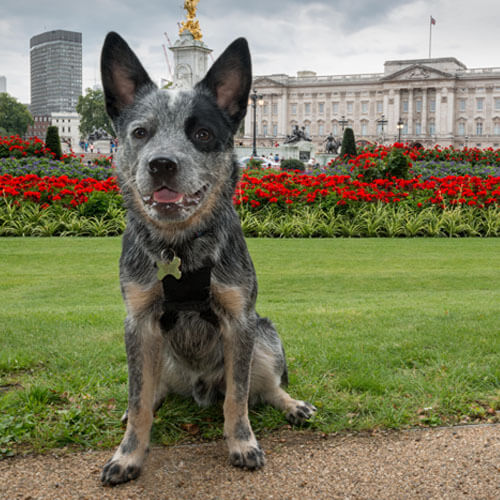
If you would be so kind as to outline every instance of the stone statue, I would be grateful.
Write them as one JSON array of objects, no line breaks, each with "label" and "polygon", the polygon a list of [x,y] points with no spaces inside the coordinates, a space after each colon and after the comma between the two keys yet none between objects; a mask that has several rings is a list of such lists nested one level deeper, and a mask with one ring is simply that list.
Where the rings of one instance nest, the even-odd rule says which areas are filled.
[{"label": "stone statue", "polygon": [[287,135],[287,137],[284,142],[286,144],[292,144],[301,141],[301,140],[306,141],[311,141],[311,138],[307,136],[307,134],[305,130],[305,126],[304,126],[300,129],[298,125],[294,125],[291,135]]},{"label": "stone statue", "polygon": [[195,40],[202,40],[202,35],[198,20],[196,18],[196,7],[200,0],[185,0],[184,4],[184,8],[187,12],[187,20],[182,22],[179,32],[179,36],[185,31],[190,32]]},{"label": "stone statue", "polygon": [[113,138],[102,128],[98,128],[97,130],[94,126],[94,128],[87,138],[87,141],[91,143],[92,142],[100,140],[109,140]]},{"label": "stone statue", "polygon": [[325,151],[326,153],[333,154],[338,154],[338,149],[340,145],[340,142],[336,140],[332,133],[330,133],[323,142],[326,142]]}]

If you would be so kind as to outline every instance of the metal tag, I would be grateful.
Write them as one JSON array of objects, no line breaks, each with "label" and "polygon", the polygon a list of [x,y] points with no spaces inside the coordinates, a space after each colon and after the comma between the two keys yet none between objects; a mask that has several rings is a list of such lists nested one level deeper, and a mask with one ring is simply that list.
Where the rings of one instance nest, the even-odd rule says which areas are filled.
[{"label": "metal tag", "polygon": [[170,275],[174,277],[174,278],[178,280],[181,278],[182,274],[181,269],[180,271],[181,259],[174,254],[173,258],[168,261],[158,261],[157,264],[158,269],[157,276],[158,280],[162,281],[166,276]]}]

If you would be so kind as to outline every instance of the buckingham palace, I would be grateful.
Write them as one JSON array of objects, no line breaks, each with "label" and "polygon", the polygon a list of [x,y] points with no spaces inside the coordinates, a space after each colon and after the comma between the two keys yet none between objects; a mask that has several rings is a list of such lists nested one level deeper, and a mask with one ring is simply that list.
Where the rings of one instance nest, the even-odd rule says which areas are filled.
[{"label": "buckingham palace", "polygon": [[[257,145],[267,147],[283,142],[294,126],[303,127],[319,151],[326,136],[331,133],[337,138],[341,138],[344,127],[352,127],[357,140],[385,143],[395,142],[400,137],[402,142],[417,141],[426,146],[485,147],[500,147],[500,68],[483,68],[469,69],[457,59],[451,57],[413,60],[395,60],[384,62],[384,73],[322,76],[310,71],[299,71],[295,77],[282,74],[254,76],[253,86],[258,96],[255,112]],[[253,139],[254,113],[250,105],[239,140],[241,145],[249,145]]]}]

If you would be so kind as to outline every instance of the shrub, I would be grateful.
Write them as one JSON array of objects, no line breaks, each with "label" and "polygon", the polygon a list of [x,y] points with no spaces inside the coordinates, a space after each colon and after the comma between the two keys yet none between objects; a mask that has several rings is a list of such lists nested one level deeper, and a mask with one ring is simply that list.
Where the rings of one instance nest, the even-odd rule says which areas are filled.
[{"label": "shrub", "polygon": [[249,159],[246,165],[247,168],[254,169],[258,169],[262,167],[262,161],[259,159],[253,158],[253,157]]},{"label": "shrub", "polygon": [[51,150],[55,155],[55,159],[61,159],[62,153],[58,129],[56,126],[49,126],[47,130],[46,139],[45,143],[46,143],[47,148]]},{"label": "shrub", "polygon": [[291,171],[295,171],[297,170],[303,172],[305,171],[305,166],[303,162],[297,159],[286,159],[281,162],[281,169],[284,170]]},{"label": "shrub", "polygon": [[385,173],[386,177],[396,177],[402,179],[409,179],[409,171],[411,163],[407,155],[404,154],[405,150],[402,148],[397,147],[393,147],[389,154],[387,158],[385,169]]},{"label": "shrub", "polygon": [[351,157],[355,157],[357,155],[355,141],[354,133],[351,128],[347,127],[344,131],[344,133],[341,148],[340,156],[343,157],[346,155]]}]

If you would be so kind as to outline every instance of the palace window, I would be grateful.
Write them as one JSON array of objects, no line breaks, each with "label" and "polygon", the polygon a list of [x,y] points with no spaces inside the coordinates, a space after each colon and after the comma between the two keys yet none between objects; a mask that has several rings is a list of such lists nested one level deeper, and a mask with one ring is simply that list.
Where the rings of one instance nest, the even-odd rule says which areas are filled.
[{"label": "palace window", "polygon": [[494,125],[494,135],[500,135],[500,122],[495,122]]},{"label": "palace window", "polygon": [[377,114],[381,114],[383,111],[383,102],[381,101],[377,101],[376,106],[377,110]]},{"label": "palace window", "polygon": [[421,112],[422,110],[422,100],[418,99],[416,101],[416,112]]},{"label": "palace window", "polygon": [[435,112],[436,110],[436,101],[435,99],[431,99],[429,102],[429,111],[431,112]]},{"label": "palace window", "polygon": [[435,122],[432,120],[430,120],[428,126],[429,135],[435,135]]},{"label": "palace window", "polygon": [[459,99],[459,111],[464,112],[466,111],[466,100],[464,99]]},{"label": "palace window", "polygon": [[292,115],[296,115],[297,113],[297,104],[291,104],[291,113]]},{"label": "palace window", "polygon": [[476,135],[481,136],[483,133],[483,125],[482,121],[477,121],[476,124]]},{"label": "palace window", "polygon": [[353,102],[347,102],[347,113],[352,113],[353,111]]},{"label": "palace window", "polygon": [[262,126],[262,134],[263,136],[267,136],[268,134],[268,126],[265,122]]},{"label": "palace window", "polygon": [[476,99],[476,107],[477,111],[482,111],[483,109],[484,100],[483,98],[480,98]]},{"label": "palace window", "polygon": [[305,103],[304,106],[304,110],[305,114],[310,114],[311,112],[311,104],[309,103]]},{"label": "palace window", "polygon": [[275,115],[278,113],[278,105],[279,104],[275,103],[273,104],[272,105],[272,114]]},{"label": "palace window", "polygon": [[368,125],[366,121],[362,121],[361,124],[361,135],[363,136],[367,136],[368,134]]},{"label": "palace window", "polygon": [[495,110],[500,110],[500,98],[495,98]]},{"label": "palace window", "polygon": [[457,134],[460,136],[465,136],[465,122],[461,121],[459,123],[458,121]]},{"label": "palace window", "polygon": [[319,124],[318,127],[318,134],[319,136],[323,136],[324,134],[324,124]]},{"label": "palace window", "polygon": [[338,127],[337,123],[333,123],[335,124],[332,124],[332,135],[337,136],[338,134]]},{"label": "palace window", "polygon": [[278,126],[277,124],[273,124],[273,136],[275,136],[275,138],[278,134]]},{"label": "palace window", "polygon": [[403,112],[408,112],[408,100],[403,100],[402,103]]},{"label": "palace window", "polygon": [[364,114],[368,113],[368,103],[367,101],[363,101],[361,104],[361,112]]},{"label": "palace window", "polygon": [[415,122],[415,134],[418,136],[422,134],[422,131],[421,122]]},{"label": "palace window", "polygon": [[339,112],[339,104],[338,102],[334,102],[333,104],[332,102],[332,113],[336,114],[337,113]]},{"label": "palace window", "polygon": [[318,112],[321,114],[325,113],[324,112],[324,103],[320,102],[322,103],[318,103]]}]

